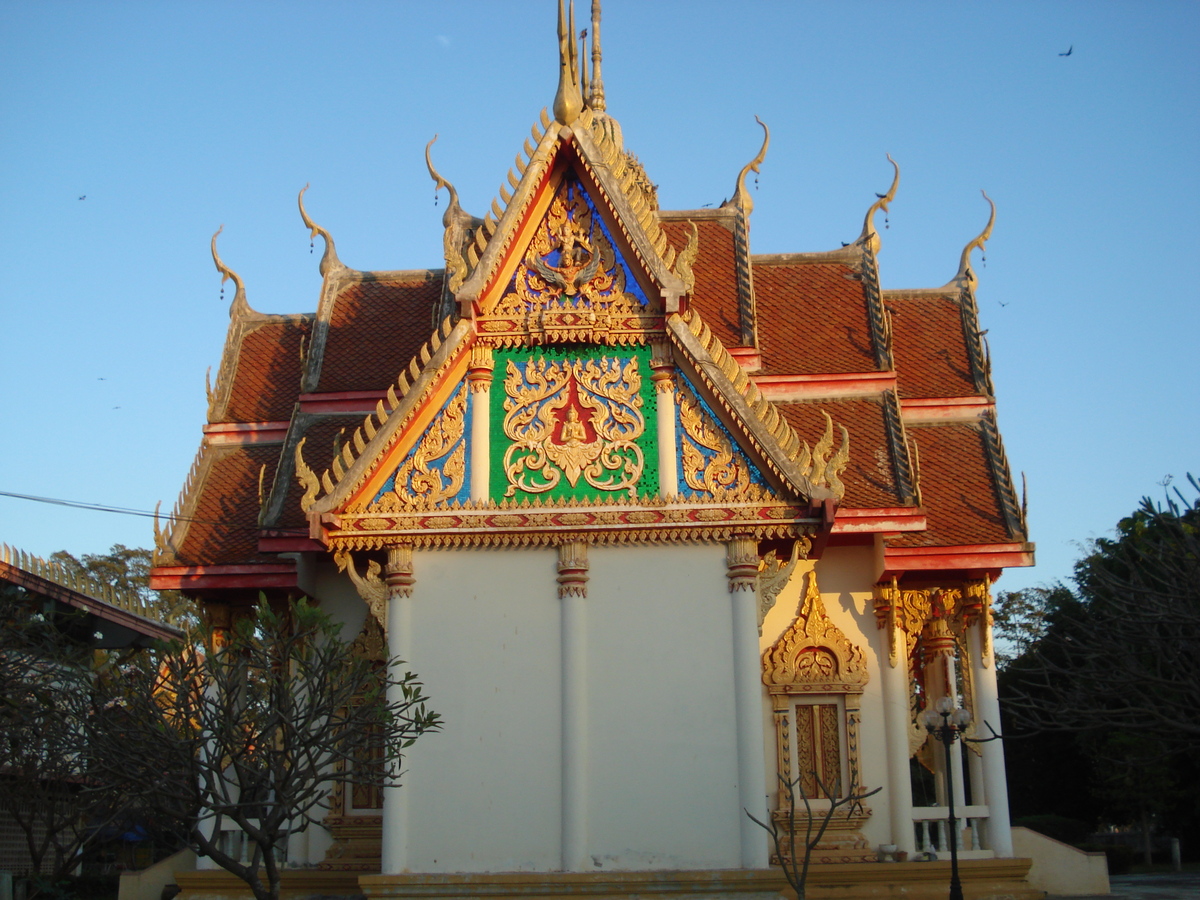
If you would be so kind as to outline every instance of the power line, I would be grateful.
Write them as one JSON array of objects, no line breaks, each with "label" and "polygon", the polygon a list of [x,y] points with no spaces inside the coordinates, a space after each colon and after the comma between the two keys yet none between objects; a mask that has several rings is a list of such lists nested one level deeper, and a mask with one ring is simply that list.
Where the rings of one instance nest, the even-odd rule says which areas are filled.
[{"label": "power line", "polygon": [[188,522],[204,524],[223,525],[240,529],[252,529],[257,530],[257,526],[236,525],[226,520],[210,520],[193,517],[164,515],[151,511],[120,507],[70,500],[37,496],[5,491],[0,491],[0,497],[7,497],[52,505],[109,513],[150,518],[161,518],[167,522]]}]

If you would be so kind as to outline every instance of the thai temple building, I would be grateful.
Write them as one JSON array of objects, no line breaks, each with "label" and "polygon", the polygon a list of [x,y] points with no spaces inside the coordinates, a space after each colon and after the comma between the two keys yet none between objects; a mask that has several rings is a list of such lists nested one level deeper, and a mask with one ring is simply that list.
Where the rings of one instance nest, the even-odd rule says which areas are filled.
[{"label": "thai temple building", "polygon": [[[719,208],[667,211],[607,107],[604,89],[598,4],[582,47],[571,11],[560,10],[558,89],[482,217],[471,215],[427,148],[428,175],[447,192],[443,260],[397,260],[434,267],[362,272],[342,264],[331,236],[299,203],[304,225],[324,241],[320,294],[291,315],[259,314],[212,241],[214,263],[237,290],[199,452],[172,516],[157,529],[153,585],[199,598],[218,627],[266,596],[281,603],[306,594],[344,623],[361,653],[406,659],[445,724],[412,747],[402,788],[334,790],[326,825],[292,840],[287,858],[325,892],[385,896],[778,896],[778,849],[754,819],[801,832],[839,797],[871,795],[838,808],[813,855],[812,884],[884,883],[934,881],[944,897],[948,841],[956,839],[968,896],[1039,897],[1023,880],[1030,860],[1013,859],[1002,742],[955,744],[950,769],[959,826],[949,836],[944,750],[919,723],[922,710],[945,696],[974,714],[967,737],[985,738],[1000,727],[990,621],[991,586],[1006,567],[1033,565],[1033,550],[998,428],[988,354],[980,331],[972,253],[985,247],[995,215],[964,248],[951,281],[934,289],[883,289],[875,218],[893,202],[900,177],[868,207],[859,239],[835,250],[756,256],[749,240],[753,204],[746,183],[767,157],[769,131]],[[179,875],[186,896],[218,896],[219,871]]]}]

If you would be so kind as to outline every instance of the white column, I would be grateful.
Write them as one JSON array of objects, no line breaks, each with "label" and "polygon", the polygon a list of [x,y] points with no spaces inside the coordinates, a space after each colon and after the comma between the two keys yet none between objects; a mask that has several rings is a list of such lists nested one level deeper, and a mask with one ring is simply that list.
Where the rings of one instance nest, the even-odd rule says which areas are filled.
[{"label": "white column", "polygon": [[476,503],[485,502],[489,499],[490,458],[490,389],[494,366],[490,348],[472,347],[468,377],[471,401],[470,470],[470,499]]},{"label": "white column", "polygon": [[909,670],[906,633],[888,622],[883,629],[885,652],[881,657],[882,689],[887,763],[891,840],[898,848],[911,854],[916,852],[910,767],[909,736],[911,725]]},{"label": "white column", "polygon": [[[389,548],[386,581],[389,591],[387,633],[389,659],[398,658],[411,663],[411,626],[414,580],[411,545]],[[381,871],[385,874],[399,874],[407,868],[408,857],[407,846],[408,823],[407,790],[402,786],[385,788],[383,792],[382,855]],[[388,693],[388,702],[399,703],[404,700],[400,686],[393,686]]]},{"label": "white column", "polygon": [[669,348],[656,346],[650,365],[653,371],[652,378],[656,389],[657,409],[659,488],[659,496],[666,501],[677,493],[678,483],[677,448],[675,425],[675,394],[674,371]]},{"label": "white column", "polygon": [[561,863],[563,871],[586,871],[588,867],[587,809],[587,749],[586,594],[588,575],[587,544],[581,541],[560,543],[557,580],[561,609],[562,747],[561,795]]},{"label": "white column", "polygon": [[727,543],[727,572],[732,611],[733,658],[736,714],[741,860],[744,868],[766,868],[769,864],[767,836],[742,810],[765,822],[768,815],[764,790],[766,779],[762,673],[757,618],[757,578],[759,561],[756,541],[751,538],[735,538]]},{"label": "white column", "polygon": [[[982,751],[984,797],[989,813],[987,827],[988,844],[998,858],[1011,858],[1014,854],[1012,841],[1003,744],[1000,739],[978,745]],[[991,733],[984,722],[1000,733],[1000,713],[994,660],[986,631],[991,627],[984,617],[968,629],[968,644],[974,682],[977,723],[975,730],[980,737],[989,737]]]}]

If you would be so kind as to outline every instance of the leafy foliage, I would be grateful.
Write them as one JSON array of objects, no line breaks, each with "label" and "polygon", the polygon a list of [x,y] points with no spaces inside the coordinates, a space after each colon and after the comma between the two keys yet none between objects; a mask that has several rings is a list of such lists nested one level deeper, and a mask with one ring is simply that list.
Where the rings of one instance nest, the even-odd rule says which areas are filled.
[{"label": "leafy foliage", "polygon": [[88,645],[76,639],[84,615],[57,613],[55,604],[15,586],[0,584],[0,778],[0,810],[20,830],[31,864],[29,874],[46,876],[39,883],[52,884],[78,863],[77,855],[95,838],[98,828],[121,816],[120,797],[111,786],[95,779],[87,766],[86,724],[93,681],[93,657]]},{"label": "leafy foliage", "polygon": [[[1132,515],[1118,522],[1115,537],[1096,540],[1076,566],[1074,591],[1063,584],[1004,596],[997,632],[1017,650],[1005,662],[999,679],[1006,709],[1006,734],[1039,736],[1010,744],[1008,753],[1015,812],[1086,815],[1087,809],[1113,823],[1139,823],[1148,836],[1152,823],[1173,821],[1177,828],[1200,828],[1195,777],[1200,748],[1200,483],[1188,477],[1195,499],[1177,491],[1161,505],[1146,498]],[[1022,804],[1022,793],[1042,804],[1036,809]],[[1041,778],[1046,788],[1033,787]]]},{"label": "leafy foliage", "polygon": [[[438,727],[438,715],[428,710],[420,682],[395,659],[381,664],[357,655],[328,616],[302,599],[283,611],[273,610],[263,599],[253,615],[240,619],[228,633],[206,633],[203,643],[175,644],[142,656],[115,670],[105,684],[106,697],[90,729],[95,768],[122,790],[159,827],[172,829],[191,847],[245,881],[258,900],[278,900],[280,875],[277,853],[290,835],[319,820],[326,808],[330,781],[340,778],[387,786],[399,784],[402,753],[420,734]],[[248,860],[221,842],[222,831],[232,828],[245,835],[252,848]]]}]

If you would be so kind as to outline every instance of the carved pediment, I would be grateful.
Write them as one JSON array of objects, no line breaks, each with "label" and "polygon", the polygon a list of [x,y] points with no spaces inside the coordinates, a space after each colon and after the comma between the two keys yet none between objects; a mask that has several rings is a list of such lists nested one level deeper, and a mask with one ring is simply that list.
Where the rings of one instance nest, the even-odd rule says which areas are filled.
[{"label": "carved pediment", "polygon": [[763,654],[763,681],[772,692],[861,693],[869,678],[864,651],[850,641],[843,632],[828,618],[817,582],[815,570],[809,573],[805,593],[796,617],[775,643]]}]

